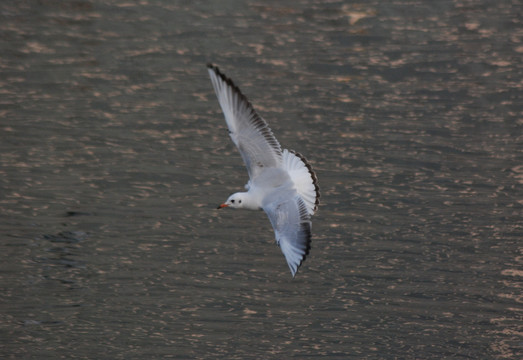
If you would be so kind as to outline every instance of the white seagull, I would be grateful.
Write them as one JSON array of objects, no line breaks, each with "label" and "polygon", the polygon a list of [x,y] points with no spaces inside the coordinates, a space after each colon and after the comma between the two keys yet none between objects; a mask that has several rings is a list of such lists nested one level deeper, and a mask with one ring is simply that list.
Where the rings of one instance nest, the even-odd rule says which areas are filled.
[{"label": "white seagull", "polygon": [[233,194],[217,208],[231,207],[265,211],[274,229],[276,240],[285,257],[293,277],[309,252],[311,245],[311,217],[318,207],[320,194],[316,176],[311,167],[303,156],[291,150],[283,149],[262,117],[258,115],[249,101],[240,91],[238,87],[215,66],[208,63],[208,71],[229,130],[229,134],[244,160],[249,176],[249,180],[245,187],[248,191]]}]

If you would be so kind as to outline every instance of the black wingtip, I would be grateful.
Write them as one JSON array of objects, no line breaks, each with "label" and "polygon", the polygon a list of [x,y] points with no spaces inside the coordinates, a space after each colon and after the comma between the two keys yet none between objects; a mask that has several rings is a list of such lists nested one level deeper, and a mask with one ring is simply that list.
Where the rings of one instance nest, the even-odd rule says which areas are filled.
[{"label": "black wingtip", "polygon": [[208,64],[207,62],[207,68],[212,71],[227,82],[228,81],[233,82],[225,76],[220,70],[218,66],[214,65],[214,64],[209,62]]},{"label": "black wingtip", "polygon": [[243,97],[248,103],[248,99],[243,95],[239,89],[230,78],[227,77],[219,68],[219,67],[211,63],[207,63],[207,68],[211,70],[226,83],[230,86],[237,92],[239,93],[241,97]]}]

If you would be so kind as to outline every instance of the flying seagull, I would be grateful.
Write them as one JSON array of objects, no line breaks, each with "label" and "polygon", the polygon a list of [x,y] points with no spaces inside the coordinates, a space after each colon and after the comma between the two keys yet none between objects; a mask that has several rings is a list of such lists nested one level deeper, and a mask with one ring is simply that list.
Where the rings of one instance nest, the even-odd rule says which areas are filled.
[{"label": "flying seagull", "polygon": [[208,64],[208,71],[220,105],[224,114],[230,136],[240,153],[248,170],[249,180],[245,187],[248,191],[233,193],[218,209],[228,207],[255,210],[264,209],[274,229],[276,241],[284,255],[293,277],[311,249],[311,217],[317,209],[320,195],[317,178],[309,163],[300,153],[282,148],[263,118],[257,114],[252,105],[235,84],[214,65]]}]

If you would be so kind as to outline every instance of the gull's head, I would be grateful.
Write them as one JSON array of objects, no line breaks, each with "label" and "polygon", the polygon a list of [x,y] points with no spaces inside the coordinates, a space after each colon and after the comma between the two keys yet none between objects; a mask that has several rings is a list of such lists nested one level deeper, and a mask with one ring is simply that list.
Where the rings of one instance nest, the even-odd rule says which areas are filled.
[{"label": "gull's head", "polygon": [[226,202],[218,206],[218,209],[225,208],[225,207],[238,208],[242,208],[244,204],[244,200],[245,194],[243,193],[236,193],[231,195],[230,195]]}]

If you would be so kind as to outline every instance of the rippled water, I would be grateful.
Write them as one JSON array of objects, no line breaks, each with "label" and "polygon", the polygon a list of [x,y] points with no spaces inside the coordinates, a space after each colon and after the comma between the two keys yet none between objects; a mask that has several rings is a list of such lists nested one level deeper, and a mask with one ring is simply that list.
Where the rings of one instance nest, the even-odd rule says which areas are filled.
[{"label": "rippled water", "polygon": [[[522,319],[523,155],[522,133],[523,23],[519,1],[355,2],[307,0],[292,2],[74,1],[3,1],[0,7],[0,202],[1,266],[0,355],[15,359],[100,358],[261,359],[303,358],[358,359],[518,358],[523,355]],[[269,123],[282,145],[305,154],[318,173],[323,201],[313,223],[313,250],[293,281],[262,212],[216,211],[214,207],[247,181],[246,172],[228,134],[204,64],[212,60],[238,84]]]}]

